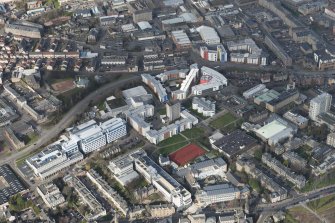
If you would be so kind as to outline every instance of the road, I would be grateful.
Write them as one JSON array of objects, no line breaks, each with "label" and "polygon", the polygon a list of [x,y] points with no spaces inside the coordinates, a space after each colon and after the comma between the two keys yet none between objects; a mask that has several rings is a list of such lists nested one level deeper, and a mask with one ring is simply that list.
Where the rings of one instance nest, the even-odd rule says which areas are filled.
[{"label": "road", "polygon": [[300,204],[300,203],[326,196],[335,193],[335,185],[319,189],[306,193],[297,196],[293,198],[287,199],[280,202],[275,203],[271,204],[261,204],[256,206],[254,210],[251,211],[254,213],[259,213],[264,216],[266,216],[268,212],[269,213],[273,213],[278,211],[283,210],[289,207]]},{"label": "road", "polygon": [[127,83],[131,81],[139,81],[141,76],[131,74],[127,77],[113,82],[108,83],[104,85],[95,91],[91,93],[75,105],[65,114],[59,122],[50,129],[44,130],[42,131],[41,135],[38,140],[34,145],[29,146],[26,148],[17,152],[6,157],[1,158],[0,165],[7,163],[11,163],[17,159],[25,156],[32,153],[39,148],[49,142],[60,134],[63,130],[71,125],[75,121],[77,116],[85,112],[86,108],[89,106],[90,102],[95,100],[98,97],[108,97],[115,88]]}]

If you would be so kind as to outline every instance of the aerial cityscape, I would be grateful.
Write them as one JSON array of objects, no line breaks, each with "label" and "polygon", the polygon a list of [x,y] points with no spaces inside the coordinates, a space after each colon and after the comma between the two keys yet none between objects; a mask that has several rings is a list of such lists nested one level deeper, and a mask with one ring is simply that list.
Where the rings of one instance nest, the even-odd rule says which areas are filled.
[{"label": "aerial cityscape", "polygon": [[335,2],[328,0],[0,0],[0,222],[65,223],[124,223],[129,222],[178,223],[335,223],[335,82]]}]

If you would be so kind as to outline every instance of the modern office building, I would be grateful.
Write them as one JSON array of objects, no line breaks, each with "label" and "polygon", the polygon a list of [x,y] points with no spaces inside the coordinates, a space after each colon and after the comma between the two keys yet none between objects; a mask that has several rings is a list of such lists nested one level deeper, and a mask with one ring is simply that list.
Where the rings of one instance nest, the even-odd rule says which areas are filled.
[{"label": "modern office building", "polygon": [[50,145],[40,152],[26,160],[27,165],[32,169],[36,176],[40,177],[41,179],[45,179],[53,175],[55,175],[64,170],[70,166],[80,161],[84,158],[82,153],[78,151],[73,153],[69,155],[63,150],[61,145],[57,142]]},{"label": "modern office building", "polygon": [[108,144],[126,135],[127,133],[127,131],[125,123],[121,118],[113,118],[101,123],[100,127],[102,131],[103,134],[105,135],[107,144]]},{"label": "modern office building", "polygon": [[329,112],[330,110],[332,100],[332,96],[330,94],[326,93],[322,93],[322,94],[314,98],[310,101],[309,114],[309,116],[313,121],[317,121],[319,115],[325,113]]},{"label": "modern office building", "polygon": [[[112,142],[126,135],[127,134],[125,122],[120,118],[112,118],[98,125],[94,119],[80,125],[76,126],[69,130],[70,138],[74,138],[74,140],[78,140],[77,142],[81,151],[86,154],[94,151],[99,149],[107,144]],[[74,147],[74,142],[73,145]]]},{"label": "modern office building", "polygon": [[219,184],[217,185],[213,185],[204,187],[203,189],[196,194],[196,197],[199,202],[205,205],[208,205],[220,202],[230,201],[235,200],[240,198],[240,190],[237,188],[231,185],[227,184]]}]

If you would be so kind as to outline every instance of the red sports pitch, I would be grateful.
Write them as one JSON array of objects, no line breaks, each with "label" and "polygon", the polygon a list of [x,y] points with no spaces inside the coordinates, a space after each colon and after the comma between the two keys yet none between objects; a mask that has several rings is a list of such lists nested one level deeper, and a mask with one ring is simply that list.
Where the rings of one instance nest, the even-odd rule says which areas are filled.
[{"label": "red sports pitch", "polygon": [[189,162],[200,156],[204,155],[206,152],[207,151],[198,146],[194,144],[190,144],[174,152],[169,155],[170,160],[176,163],[177,165],[182,166],[183,166]]}]

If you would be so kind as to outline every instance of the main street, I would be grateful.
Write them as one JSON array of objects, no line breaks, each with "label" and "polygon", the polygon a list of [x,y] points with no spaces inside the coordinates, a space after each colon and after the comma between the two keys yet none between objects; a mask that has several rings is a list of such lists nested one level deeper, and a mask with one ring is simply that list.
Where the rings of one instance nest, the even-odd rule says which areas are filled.
[{"label": "main street", "polygon": [[256,222],[263,222],[264,219],[270,214],[276,213],[278,211],[283,210],[296,205],[300,205],[302,203],[312,200],[324,197],[331,194],[335,193],[335,185],[333,185],[328,187],[317,189],[313,191],[307,193],[301,194],[292,198],[287,199],[280,202],[275,203],[271,204],[262,204],[258,205],[250,212],[255,213],[259,213],[260,215],[260,219]]},{"label": "main street", "polygon": [[104,85],[95,91],[90,93],[90,94],[80,101],[75,105],[66,113],[64,115],[60,121],[51,128],[41,132],[41,135],[35,144],[29,146],[17,152],[5,157],[1,157],[0,161],[0,165],[7,163],[11,163],[20,158],[32,153],[42,146],[49,142],[60,134],[63,130],[71,125],[75,121],[77,116],[85,112],[89,105],[91,101],[95,101],[99,97],[106,97],[110,96],[111,92],[116,88],[121,86],[132,81],[140,81],[140,75],[129,74],[128,76],[116,81],[108,83]]}]

